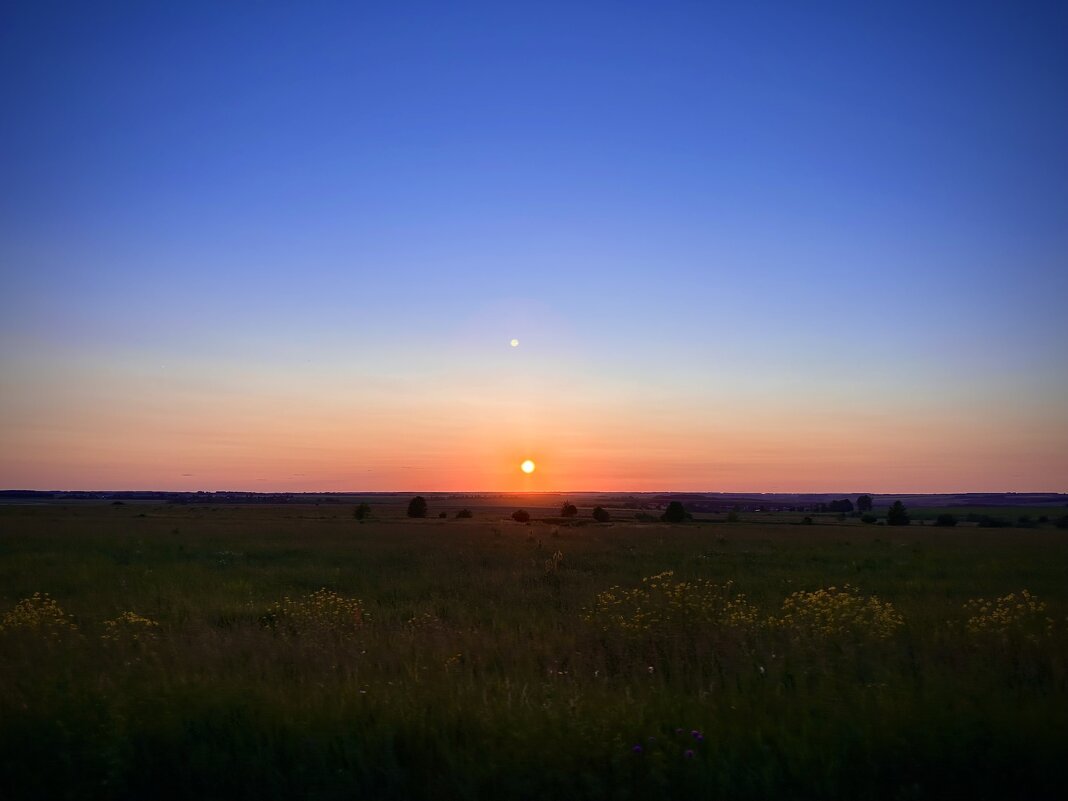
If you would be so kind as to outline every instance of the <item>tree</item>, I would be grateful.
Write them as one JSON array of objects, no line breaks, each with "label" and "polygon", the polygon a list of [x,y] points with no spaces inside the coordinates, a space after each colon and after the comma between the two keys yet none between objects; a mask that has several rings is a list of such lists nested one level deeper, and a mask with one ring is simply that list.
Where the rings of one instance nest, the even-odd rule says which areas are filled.
[{"label": "tree", "polygon": [[530,514],[524,510],[520,509],[515,511],[512,515],[512,519],[520,523],[527,523],[530,519]]},{"label": "tree", "polygon": [[858,511],[862,513],[872,512],[873,502],[872,496],[866,494],[858,496],[856,506]]},{"label": "tree", "polygon": [[610,521],[611,517],[609,512],[601,506],[594,507],[592,514],[593,518],[598,522],[605,523]]},{"label": "tree", "polygon": [[561,511],[561,517],[570,518],[577,516],[578,510],[576,506],[570,503],[565,501],[562,506]]},{"label": "tree", "polygon": [[905,507],[899,499],[889,508],[886,521],[888,525],[895,526],[904,526],[910,524],[910,520]]},{"label": "tree", "polygon": [[952,514],[944,513],[938,515],[933,525],[943,527],[952,527],[957,525],[957,518]]},{"label": "tree", "polygon": [[468,519],[473,518],[473,514],[470,509],[465,508],[460,510],[456,513],[456,518],[461,519]]},{"label": "tree", "polygon": [[671,501],[668,505],[661,517],[662,522],[677,523],[684,522],[691,519],[691,515],[686,511],[682,503],[678,501]]},{"label": "tree", "polygon": [[827,511],[843,513],[851,513],[854,509],[853,503],[848,499],[842,499],[840,500],[832,501],[827,506]]},{"label": "tree", "polygon": [[371,507],[366,502],[362,502],[354,509],[354,517],[358,520],[364,520],[370,518],[371,514]]},{"label": "tree", "polygon": [[421,496],[416,496],[409,503],[407,511],[407,516],[413,518],[424,518],[427,516],[428,506],[426,499]]}]

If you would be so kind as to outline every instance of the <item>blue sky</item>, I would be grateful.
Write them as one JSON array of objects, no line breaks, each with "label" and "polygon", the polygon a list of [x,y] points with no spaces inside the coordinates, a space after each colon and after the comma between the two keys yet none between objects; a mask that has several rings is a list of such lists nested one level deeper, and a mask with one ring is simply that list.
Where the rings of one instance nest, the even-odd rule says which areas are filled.
[{"label": "blue sky", "polygon": [[[1023,474],[1051,489],[1068,483],[1066,395],[1068,384],[1068,51],[1068,5],[1033,3],[486,3],[175,3],[61,4],[7,3],[0,19],[0,181],[0,329],[9,453],[0,484],[76,479],[94,465],[34,456],[56,446],[36,408],[67,416],[81,403],[144,408],[131,390],[149,370],[166,369],[189,391],[210,396],[215,372],[333,393],[336,374],[397,378],[409,393],[422,375],[448,385],[489,372],[535,396],[559,375],[583,376],[585,397],[620,397],[627,426],[649,419],[651,391],[685,431],[699,431],[704,413],[725,403],[724,426],[754,427],[741,411],[759,398],[783,427],[800,401],[847,413],[877,409],[883,429],[922,418],[932,431],[963,409],[979,430],[999,431]],[[930,442],[894,457],[904,490],[933,486],[921,463]],[[414,411],[450,425],[449,390]],[[695,456],[693,485],[715,490],[721,475]],[[514,334],[524,339],[522,364],[495,349]],[[1039,421],[1047,439],[1015,436]],[[777,485],[787,486],[791,460],[783,457]],[[695,434],[693,453],[716,447]],[[350,388],[354,414],[361,415],[360,392]],[[940,450],[966,453],[951,436]],[[174,398],[171,415],[192,414]],[[655,471],[631,483],[657,484]]]}]

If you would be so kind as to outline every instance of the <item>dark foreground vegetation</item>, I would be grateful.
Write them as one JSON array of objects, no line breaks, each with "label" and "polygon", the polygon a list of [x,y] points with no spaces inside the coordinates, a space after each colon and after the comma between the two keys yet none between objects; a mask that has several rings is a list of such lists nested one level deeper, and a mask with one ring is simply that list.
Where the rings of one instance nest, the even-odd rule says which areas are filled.
[{"label": "dark foreground vegetation", "polygon": [[619,522],[580,526],[470,516],[408,520],[405,513],[347,507],[100,506],[0,507],[0,798],[453,799],[790,799],[1055,798],[1068,780],[1063,758],[1068,751],[1068,535],[1057,527],[867,526],[858,519],[775,522]]}]

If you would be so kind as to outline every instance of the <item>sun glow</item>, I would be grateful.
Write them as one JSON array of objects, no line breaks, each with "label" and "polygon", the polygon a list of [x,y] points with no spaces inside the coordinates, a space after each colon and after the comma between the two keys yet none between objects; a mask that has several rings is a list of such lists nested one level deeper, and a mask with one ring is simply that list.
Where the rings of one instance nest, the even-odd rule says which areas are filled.
[{"label": "sun glow", "polygon": [[531,460],[527,459],[519,466],[524,473],[529,474],[533,473],[535,471],[536,467],[535,463]]}]

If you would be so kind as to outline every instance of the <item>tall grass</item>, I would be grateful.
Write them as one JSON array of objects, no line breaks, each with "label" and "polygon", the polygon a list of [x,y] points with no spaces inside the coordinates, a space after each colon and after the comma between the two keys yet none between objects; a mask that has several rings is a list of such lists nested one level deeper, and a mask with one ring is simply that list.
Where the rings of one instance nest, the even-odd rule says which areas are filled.
[{"label": "tall grass", "polygon": [[[756,525],[521,526],[510,522],[353,520],[350,511],[314,508],[12,507],[0,509],[0,616],[35,593],[48,593],[72,627],[38,627],[12,618],[0,637],[0,798],[355,798],[412,799],[795,798],[802,799],[1059,797],[1068,747],[1068,643],[1068,539],[1059,531]],[[1000,599],[1024,589],[1046,606],[1009,631],[974,623],[976,598]],[[613,589],[626,603],[605,605],[604,593]],[[652,591],[646,579],[671,571]]]}]

